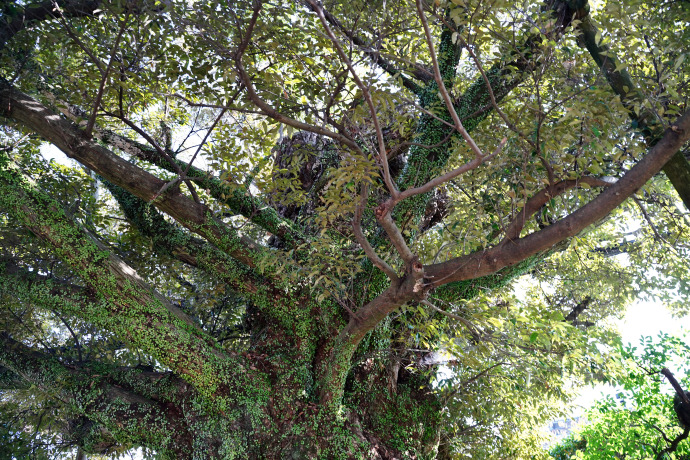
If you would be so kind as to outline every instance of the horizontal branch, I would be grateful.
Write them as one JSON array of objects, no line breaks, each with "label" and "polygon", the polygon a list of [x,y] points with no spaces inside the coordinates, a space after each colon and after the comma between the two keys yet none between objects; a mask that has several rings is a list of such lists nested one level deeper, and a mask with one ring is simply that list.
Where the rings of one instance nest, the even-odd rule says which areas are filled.
[{"label": "horizontal branch", "polygon": [[[183,413],[178,410],[170,410],[169,405],[152,400],[111,381],[103,371],[103,366],[93,373],[89,367],[66,366],[55,357],[38,352],[15,340],[5,332],[0,332],[0,369],[14,373],[16,377],[37,388],[42,392],[55,399],[54,403],[68,406],[74,412],[89,420],[105,427],[111,435],[125,434],[127,441],[151,447],[161,447],[161,443],[189,443],[189,435]],[[131,376],[135,380],[139,377],[136,370],[130,369]],[[149,379],[149,386],[156,386],[156,381]]]},{"label": "horizontal branch", "polygon": [[647,155],[622,177],[590,202],[568,216],[541,230],[503,245],[480,251],[442,263],[425,266],[425,275],[430,287],[437,287],[455,281],[472,279],[486,275],[515,264],[533,255],[549,249],[564,239],[574,236],[587,227],[603,218],[660,171],[663,166],[690,138],[690,111],[688,111],[671,126],[655,146],[651,148]]}]

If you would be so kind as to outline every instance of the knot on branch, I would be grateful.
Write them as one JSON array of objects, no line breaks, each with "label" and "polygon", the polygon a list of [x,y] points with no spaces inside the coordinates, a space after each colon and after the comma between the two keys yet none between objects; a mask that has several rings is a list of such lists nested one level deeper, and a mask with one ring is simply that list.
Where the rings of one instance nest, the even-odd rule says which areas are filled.
[{"label": "knot on branch", "polygon": [[429,289],[425,288],[424,277],[424,267],[416,255],[415,255],[406,266],[406,281],[412,282],[411,293],[416,300],[425,300]]},{"label": "knot on branch", "polygon": [[383,219],[389,211],[388,207],[385,202],[380,204],[380,205],[375,208],[374,212],[375,218],[379,221]]}]

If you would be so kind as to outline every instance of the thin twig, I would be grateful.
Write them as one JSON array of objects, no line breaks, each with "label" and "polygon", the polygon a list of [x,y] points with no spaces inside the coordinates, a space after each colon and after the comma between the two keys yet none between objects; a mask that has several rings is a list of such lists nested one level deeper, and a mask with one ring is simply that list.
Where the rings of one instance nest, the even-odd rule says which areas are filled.
[{"label": "thin twig", "polygon": [[361,220],[364,207],[365,207],[368,195],[368,184],[363,184],[360,196],[360,200],[355,209],[354,217],[352,221],[353,232],[357,241],[363,249],[366,255],[374,265],[384,272],[392,282],[398,279],[397,275],[394,269],[378,256],[373,248],[368,241],[361,228]]},{"label": "thin twig", "polygon": [[[378,66],[392,76],[398,76],[402,79],[403,85],[417,95],[421,91],[421,87],[404,75],[389,62],[386,59],[378,49],[372,49],[360,38],[351,31],[345,28],[332,14],[321,7],[324,16],[327,21],[342,32],[344,35],[366,55],[370,57]],[[413,77],[425,83],[433,79],[432,75],[410,63],[416,69],[412,71]],[[309,7],[318,14],[318,11],[313,2],[307,1]]]},{"label": "thin twig", "polygon": [[423,300],[419,302],[431,308],[435,311],[443,315],[458,321],[460,322],[470,330],[473,335],[476,334],[476,329],[474,325],[470,322],[464,318],[458,315],[448,312],[447,312],[436,306],[428,300]]},{"label": "thin twig", "polygon": [[[276,110],[269,104],[259,96],[254,87],[251,79],[242,62],[242,57],[249,43],[251,36],[259,15],[261,6],[260,2],[255,9],[252,17],[249,22],[247,31],[244,38],[238,47],[234,55],[235,65],[240,80],[247,90],[247,95],[251,102],[260,110],[260,114],[265,115],[279,122],[297,129],[311,132],[328,137],[340,142],[356,152],[364,156],[362,150],[354,140],[346,136],[321,127],[316,126],[293,119]],[[221,108],[226,106],[216,106],[214,107]]]},{"label": "thin twig", "polygon": [[343,50],[337,38],[328,24],[321,6],[312,0],[306,0],[318,15],[324,29],[329,37],[341,59],[349,69],[355,83],[361,91],[368,107],[376,133],[378,142],[378,153],[377,157],[382,168],[384,182],[391,196],[397,196],[398,190],[392,179],[390,174],[383,134],[369,89],[361,80],[356,72],[352,63]]},{"label": "thin twig", "polygon": [[111,52],[109,61],[107,66],[103,73],[99,87],[99,89],[93,105],[93,109],[85,129],[85,136],[90,137],[97,116],[98,108],[100,105],[107,80],[121,39],[126,27],[129,16],[129,10],[123,20],[119,30]]},{"label": "thin twig", "polygon": [[162,148],[158,144],[153,138],[126,117],[119,116],[106,111],[105,114],[119,119],[147,141],[161,156],[167,160],[179,177],[165,185],[161,191],[156,194],[156,198],[171,186],[183,180],[188,187],[195,202],[200,204],[200,200],[192,183],[185,175],[175,160]]},{"label": "thin twig", "polygon": [[423,26],[430,55],[435,78],[439,91],[444,101],[448,111],[455,125],[455,129],[460,133],[475,154],[476,157],[480,158],[484,156],[482,152],[464,127],[454,107],[452,99],[449,94],[442,77],[435,49],[426,17],[423,10],[422,0],[416,0],[418,15]]},{"label": "thin twig", "polygon": [[82,348],[77,336],[66,320],[55,310],[52,312],[58,317],[68,330],[74,340],[78,355],[78,360],[80,363],[83,362],[82,352]]},{"label": "thin twig", "polygon": [[205,135],[192,157],[188,163],[184,171],[184,176],[186,177],[195,159],[200,152],[211,133],[226,112],[226,109],[222,109],[221,111]]},{"label": "thin twig", "polygon": [[504,137],[494,151],[489,155],[481,157],[478,157],[463,165],[441,176],[436,177],[423,185],[415,188],[408,189],[400,193],[396,202],[417,195],[426,193],[430,191],[434,188],[459,176],[478,167],[485,162],[494,158],[503,149],[508,139]]}]

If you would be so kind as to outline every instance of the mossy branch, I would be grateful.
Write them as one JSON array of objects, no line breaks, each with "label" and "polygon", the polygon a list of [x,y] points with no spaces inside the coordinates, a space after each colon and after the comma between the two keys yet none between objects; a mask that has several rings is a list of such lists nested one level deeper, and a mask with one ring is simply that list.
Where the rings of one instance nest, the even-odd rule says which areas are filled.
[{"label": "mossy branch", "polygon": [[[633,120],[637,131],[642,134],[648,147],[655,145],[662,135],[665,127],[653,109],[644,105],[645,97],[635,84],[625,66],[621,64],[619,59],[606,43],[597,40],[597,36],[601,37],[600,32],[589,14],[578,23],[577,29],[581,32],[580,39],[584,46],[589,52],[592,58],[604,74],[612,90],[620,96],[622,104],[628,111],[629,117]],[[690,210],[690,164],[680,150],[664,166],[663,170],[685,205]]]},{"label": "mossy branch", "polygon": [[[117,441],[166,449],[170,443],[188,443],[190,438],[182,412],[178,410],[170,410],[170,405],[163,402],[153,400],[133,391],[120,383],[114,382],[103,369],[92,369],[87,366],[78,367],[64,365],[55,357],[38,352],[15,340],[5,332],[0,332],[0,362],[3,368],[56,401],[93,423],[99,424],[106,429],[106,433]],[[98,444],[98,430],[89,430],[88,443],[86,436],[74,440],[81,445],[90,446]],[[155,381],[150,381],[149,386],[155,386]],[[80,430],[76,434],[87,435]],[[131,369],[133,375],[139,371]]]},{"label": "mossy branch", "polygon": [[45,243],[53,248],[56,255],[69,265],[87,287],[97,296],[98,301],[80,313],[96,325],[112,332],[145,351],[210,396],[220,391],[219,379],[230,359],[215,346],[212,339],[194,325],[192,321],[147,285],[136,275],[135,271],[89,236],[65,215],[64,211],[55,200],[26,181],[18,171],[12,167],[6,155],[0,155],[0,207],[24,225]]}]

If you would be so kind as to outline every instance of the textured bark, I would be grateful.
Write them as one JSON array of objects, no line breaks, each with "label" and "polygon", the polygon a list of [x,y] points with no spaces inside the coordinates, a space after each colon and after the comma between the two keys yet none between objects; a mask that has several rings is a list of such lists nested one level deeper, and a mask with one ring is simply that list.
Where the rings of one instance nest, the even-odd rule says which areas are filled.
[{"label": "textured bark", "polygon": [[[4,79],[0,81],[0,114],[21,130],[36,134],[103,178],[127,220],[154,252],[202,271],[222,291],[227,290],[247,311],[238,329],[247,345],[225,348],[223,338],[208,331],[140,279],[133,269],[62,210],[58,202],[26,178],[6,151],[0,151],[0,209],[29,231],[71,271],[71,280],[49,279],[12,260],[0,269],[0,294],[98,326],[169,371],[102,365],[66,351],[60,359],[34,349],[5,332],[0,335],[0,387],[23,390],[29,384],[57,398],[70,415],[64,432],[86,451],[103,453],[117,444],[150,446],[173,458],[434,458],[442,435],[442,405],[426,375],[408,370],[422,365],[397,332],[379,332],[392,313],[405,304],[424,303],[430,292],[468,299],[483,289],[497,288],[527,270],[559,244],[603,218],[656,174],[690,137],[690,113],[686,113],[651,143],[648,155],[586,206],[543,229],[522,237],[526,221],[550,199],[581,184],[606,185],[594,178],[552,183],[526,201],[523,211],[508,225],[501,243],[442,263],[423,265],[411,249],[411,239],[444,216],[445,205],[429,206],[430,192],[398,201],[376,190],[379,207],[370,205],[364,192],[358,221],[367,211],[372,233],[356,232],[361,246],[368,236],[376,240],[367,254],[371,260],[353,280],[352,295],[312,286],[302,274],[312,241],[320,237],[299,219],[311,215],[330,179],[321,175],[326,150],[337,149],[364,154],[358,138],[290,118],[262,100],[242,59],[262,4],[254,2],[253,14],[239,47],[231,57],[248,98],[263,115],[305,130],[277,147],[274,170],[287,169],[288,159],[303,147],[315,149],[293,173],[275,172],[275,179],[288,177],[313,196],[308,206],[285,205],[277,195],[270,205],[247,195],[249,188],[228,187],[222,180],[169,158],[157,150],[96,126],[87,132],[65,117]],[[491,99],[499,103],[541,65],[541,53],[551,40],[560,40],[574,19],[587,19],[586,2],[546,1],[543,8],[553,16],[543,34],[533,34],[485,73],[490,85],[480,78],[444,107],[439,102],[439,91],[453,83],[462,50],[448,27],[443,30],[438,48],[439,81],[429,78],[424,68],[412,68],[402,85],[417,95],[424,112],[416,126],[406,166],[394,177],[402,193],[432,180],[447,169],[457,135],[447,123],[458,117],[470,132],[494,110]],[[178,186],[183,177],[169,183],[115,154],[119,150],[179,175],[181,168],[213,197],[275,238],[268,244],[258,244],[212,214],[208,206],[185,195]],[[0,46],[32,22],[54,18],[46,2],[0,23]],[[65,15],[90,15],[98,2],[61,2]],[[323,17],[359,49],[367,44],[328,14]],[[337,250],[358,250],[345,230],[341,239],[320,236]],[[400,268],[374,259],[374,248],[398,252]],[[398,70],[376,53],[364,49],[363,54],[391,74]],[[622,81],[601,61],[614,86]],[[687,164],[667,165],[687,174]],[[390,334],[377,343],[378,334]]]},{"label": "textured bark", "polygon": [[[639,106],[645,99],[625,67],[621,67],[620,61],[608,46],[597,42],[596,38],[599,30],[589,15],[582,19],[577,28],[581,33],[580,38],[594,60],[606,77],[613,91],[620,96],[622,104],[628,109],[629,117],[635,122],[636,128],[644,137],[648,147],[653,147],[662,134],[664,127],[659,121],[654,109]],[[663,171],[666,175],[687,208],[690,209],[690,164],[679,149],[663,167]]]}]

